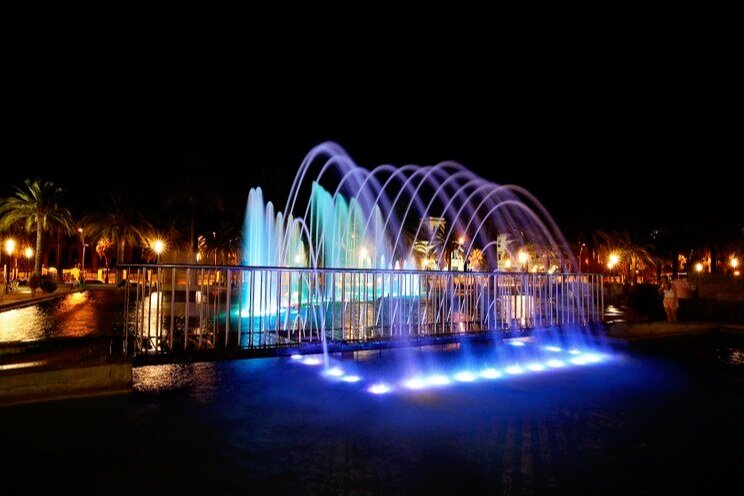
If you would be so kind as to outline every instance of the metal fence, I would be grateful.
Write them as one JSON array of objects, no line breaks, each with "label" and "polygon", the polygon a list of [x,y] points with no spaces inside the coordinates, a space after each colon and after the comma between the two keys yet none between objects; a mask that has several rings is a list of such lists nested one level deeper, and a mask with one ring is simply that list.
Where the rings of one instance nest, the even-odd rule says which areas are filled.
[{"label": "metal fence", "polygon": [[600,275],[496,272],[462,272],[356,269],[323,269],[194,265],[128,265],[126,275],[125,319],[128,348],[137,355],[215,350],[240,350],[285,347],[321,342],[324,336],[328,342],[366,342],[409,337],[440,336],[489,331],[515,331],[539,327],[581,325],[601,321],[603,308],[602,280]]}]

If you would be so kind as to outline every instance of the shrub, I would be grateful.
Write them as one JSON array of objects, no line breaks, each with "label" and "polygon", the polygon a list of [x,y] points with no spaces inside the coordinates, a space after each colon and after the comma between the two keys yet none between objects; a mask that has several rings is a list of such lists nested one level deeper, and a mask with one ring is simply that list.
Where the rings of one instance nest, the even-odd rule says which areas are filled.
[{"label": "shrub", "polygon": [[44,292],[49,293],[54,293],[57,289],[57,284],[55,280],[51,277],[47,275],[41,277],[40,287]]}]

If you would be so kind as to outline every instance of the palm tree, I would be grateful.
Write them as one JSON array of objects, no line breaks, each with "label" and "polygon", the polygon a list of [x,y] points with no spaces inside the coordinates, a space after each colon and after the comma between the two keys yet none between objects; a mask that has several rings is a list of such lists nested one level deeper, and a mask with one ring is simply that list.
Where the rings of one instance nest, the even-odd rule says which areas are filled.
[{"label": "palm tree", "polygon": [[44,232],[56,227],[67,233],[72,232],[72,217],[70,211],[61,205],[62,190],[51,182],[38,179],[31,180],[25,179],[25,188],[16,187],[14,195],[0,201],[0,229],[7,228],[13,225],[22,225],[28,233],[36,230],[36,245],[34,267],[34,273],[40,276]]},{"label": "palm tree", "polygon": [[95,248],[96,252],[99,257],[104,259],[105,265],[105,283],[108,283],[109,265],[109,251],[113,248],[113,244],[109,238],[103,237],[98,240]]},{"label": "palm tree", "polygon": [[626,230],[618,232],[610,232],[598,231],[595,239],[597,244],[608,253],[614,253],[618,255],[624,268],[626,280],[631,280],[636,271],[641,271],[650,266],[656,265],[657,261],[656,257],[653,255],[651,246],[643,242],[637,234]]},{"label": "palm tree", "polygon": [[199,236],[199,251],[204,254],[213,254],[215,263],[219,260],[220,264],[225,264],[238,263],[241,246],[241,232],[240,223],[227,219],[223,219],[217,223],[214,231],[203,236]]},{"label": "palm tree", "polygon": [[144,217],[141,211],[120,193],[112,193],[102,211],[89,214],[83,219],[86,231],[95,238],[106,238],[116,245],[116,283],[121,282],[122,272],[120,268],[124,261],[126,245],[132,246],[143,242],[152,230],[152,226]]}]

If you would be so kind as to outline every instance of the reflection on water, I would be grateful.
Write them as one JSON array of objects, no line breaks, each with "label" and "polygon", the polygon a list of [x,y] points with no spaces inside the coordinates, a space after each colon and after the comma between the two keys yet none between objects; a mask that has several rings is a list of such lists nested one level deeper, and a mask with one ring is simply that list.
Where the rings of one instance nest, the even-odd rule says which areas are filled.
[{"label": "reflection on water", "polygon": [[[490,494],[707,494],[715,481],[725,488],[741,486],[741,420],[744,415],[744,367],[719,359],[723,356],[733,358],[744,352],[741,336],[712,335],[679,343],[679,349],[625,351],[624,357],[598,366],[566,367],[554,372],[531,372],[424,391],[376,396],[365,393],[365,384],[336,381],[290,357],[136,368],[134,394],[0,409],[0,441],[9,455],[0,467],[3,494],[59,493],[60,483],[71,492],[88,493],[93,485],[130,494],[382,494],[387,495]],[[404,350],[377,354],[366,352],[344,360],[343,367],[358,365],[363,378],[395,357],[406,358]],[[465,346],[446,355],[459,362],[467,350]],[[478,356],[482,350],[473,345],[471,355]]]},{"label": "reflection on water", "polygon": [[172,364],[140,367],[133,369],[133,380],[136,391],[150,393],[162,393],[169,390],[188,388],[193,399],[200,402],[207,402],[212,399],[218,382],[217,377],[217,362],[200,362],[188,364]]},{"label": "reflection on water", "polygon": [[73,293],[56,300],[43,302],[29,307],[0,312],[0,342],[36,340],[57,337],[78,337],[99,334],[109,334],[118,329],[121,321],[121,311],[123,304],[123,292],[115,290],[98,290]]}]

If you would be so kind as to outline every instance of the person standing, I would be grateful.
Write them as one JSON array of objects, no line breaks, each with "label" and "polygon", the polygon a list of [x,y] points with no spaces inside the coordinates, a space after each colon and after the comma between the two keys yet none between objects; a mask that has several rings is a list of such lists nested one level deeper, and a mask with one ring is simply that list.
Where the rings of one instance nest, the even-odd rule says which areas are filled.
[{"label": "person standing", "polygon": [[670,279],[666,279],[662,284],[660,291],[663,297],[663,305],[667,318],[667,322],[677,322],[677,310],[679,306],[676,288]]}]

